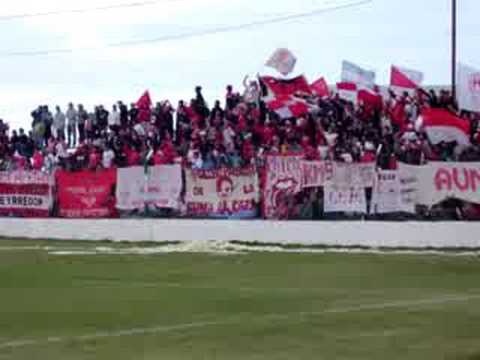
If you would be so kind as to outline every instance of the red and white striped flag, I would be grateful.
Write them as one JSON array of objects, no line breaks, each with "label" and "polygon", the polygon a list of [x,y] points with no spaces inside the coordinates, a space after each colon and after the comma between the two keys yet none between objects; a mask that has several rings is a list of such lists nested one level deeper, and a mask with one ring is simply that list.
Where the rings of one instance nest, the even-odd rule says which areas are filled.
[{"label": "red and white striped flag", "polygon": [[275,112],[282,118],[300,117],[308,113],[310,108],[305,100],[301,99],[298,95],[306,94],[310,96],[311,92],[310,86],[304,76],[299,76],[295,78],[288,80],[277,79],[269,76],[259,78],[262,91],[262,99],[270,110]]},{"label": "red and white striped flag", "polygon": [[353,103],[356,104],[358,99],[358,89],[356,84],[351,82],[339,82],[341,83],[337,83],[337,90],[338,96],[342,99]]},{"label": "red and white striped flag", "polygon": [[470,123],[463,119],[444,109],[426,109],[422,111],[417,123],[417,126],[424,129],[431,143],[436,145],[442,142],[455,142],[460,145],[470,145]]},{"label": "red and white striped flag", "polygon": [[424,75],[422,72],[414,70],[403,68],[396,66],[392,66],[391,71],[391,79],[390,84],[392,87],[396,87],[406,89],[416,89],[420,86],[423,81]]}]

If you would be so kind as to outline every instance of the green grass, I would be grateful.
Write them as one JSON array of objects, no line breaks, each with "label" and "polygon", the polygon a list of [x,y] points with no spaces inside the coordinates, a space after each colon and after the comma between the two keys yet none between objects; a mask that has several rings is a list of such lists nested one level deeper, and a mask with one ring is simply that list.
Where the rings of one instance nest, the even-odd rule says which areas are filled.
[{"label": "green grass", "polygon": [[[21,241],[0,241],[0,359],[255,359],[462,359],[469,360],[480,359],[480,260],[475,257],[407,256],[388,255],[286,254],[254,253],[246,255],[219,256],[196,254],[176,254],[149,256],[52,256],[42,248],[27,250],[28,246],[53,246],[67,248],[92,247],[98,244]],[[1,248],[17,246],[23,249],[5,251]],[[135,329],[136,333],[121,331]]]}]

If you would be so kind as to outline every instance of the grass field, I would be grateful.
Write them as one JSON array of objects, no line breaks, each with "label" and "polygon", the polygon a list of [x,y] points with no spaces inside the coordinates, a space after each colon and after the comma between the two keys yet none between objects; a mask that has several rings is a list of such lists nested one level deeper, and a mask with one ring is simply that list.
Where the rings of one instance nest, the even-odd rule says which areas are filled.
[{"label": "grass field", "polygon": [[256,253],[240,255],[219,255],[197,254],[60,256],[49,253],[52,249],[89,249],[95,244],[21,241],[0,241],[0,359],[281,359],[480,359],[480,259],[474,256],[455,257],[424,255],[379,255]]}]

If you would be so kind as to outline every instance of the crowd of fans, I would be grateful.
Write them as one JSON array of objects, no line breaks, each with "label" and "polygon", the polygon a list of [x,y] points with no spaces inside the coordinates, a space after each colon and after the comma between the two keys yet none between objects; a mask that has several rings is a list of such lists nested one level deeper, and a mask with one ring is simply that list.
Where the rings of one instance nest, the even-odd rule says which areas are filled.
[{"label": "crowd of fans", "polygon": [[[201,87],[195,88],[195,96],[188,104],[181,100],[175,109],[167,100],[153,106],[136,103],[129,106],[120,101],[108,109],[101,105],[91,109],[71,103],[64,109],[57,105],[53,111],[46,105],[40,106],[31,113],[32,127],[30,131],[9,129],[8,123],[0,119],[0,158],[2,170],[31,169],[50,171],[58,166],[70,170],[91,169],[153,164],[157,165],[181,162],[196,169],[213,169],[221,167],[240,167],[251,164],[262,165],[265,154],[303,153],[308,160],[327,159],[345,162],[375,162],[383,169],[394,169],[398,160],[415,165],[430,161],[467,161],[480,160],[478,122],[477,114],[459,112],[449,91],[434,92],[418,91],[414,94],[396,94],[392,91],[375,102],[349,103],[334,93],[328,98],[298,93],[310,106],[309,114],[295,118],[281,118],[261,101],[261,86],[255,81],[245,83],[244,93],[236,92],[230,85],[226,89],[224,107],[219,100],[209,107],[203,96]],[[464,147],[443,143],[433,147],[425,135],[414,126],[422,107],[444,107],[456,112],[472,122],[471,147]]]}]

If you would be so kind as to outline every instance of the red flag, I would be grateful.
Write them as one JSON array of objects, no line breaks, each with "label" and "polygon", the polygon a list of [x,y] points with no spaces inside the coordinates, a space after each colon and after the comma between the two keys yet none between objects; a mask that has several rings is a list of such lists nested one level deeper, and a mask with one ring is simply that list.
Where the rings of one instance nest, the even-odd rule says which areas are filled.
[{"label": "red flag", "polygon": [[362,102],[367,110],[371,113],[375,111],[376,110],[381,110],[383,107],[383,99],[381,95],[376,91],[372,91],[368,89],[362,89],[358,91],[358,101]]},{"label": "red flag", "polygon": [[275,97],[289,96],[293,96],[297,93],[302,93],[311,94],[311,90],[310,86],[304,76],[300,76],[287,80],[278,79],[269,76],[265,76],[260,78],[260,79],[269,89]]},{"label": "red flag", "polygon": [[152,104],[151,98],[148,90],[144,92],[144,93],[139,99],[136,104],[137,108],[142,109],[142,108],[146,108],[150,109],[150,108]]},{"label": "red flag", "polygon": [[326,80],[322,77],[310,85],[311,89],[316,95],[317,95],[321,97],[327,97],[330,95],[330,91]]},{"label": "red flag", "polygon": [[423,73],[418,71],[402,68],[396,66],[392,66],[391,71],[391,86],[403,88],[408,89],[417,89],[420,85],[423,80]]},{"label": "red flag", "polygon": [[262,89],[262,99],[270,110],[274,111],[282,118],[297,117],[305,115],[309,109],[308,103],[295,95],[303,94],[311,94],[310,86],[304,76],[300,76],[289,80],[282,80],[267,76],[259,78]]},{"label": "red flag", "polygon": [[438,144],[442,142],[456,142],[461,145],[470,145],[470,123],[467,121],[444,109],[426,109],[422,111],[418,121],[418,125],[425,129],[430,141],[434,144]]},{"label": "red flag", "polygon": [[57,171],[56,173],[58,204],[60,217],[73,218],[107,218],[116,216],[114,189],[117,177],[116,168],[95,172],[86,170],[74,173],[65,171]]}]

